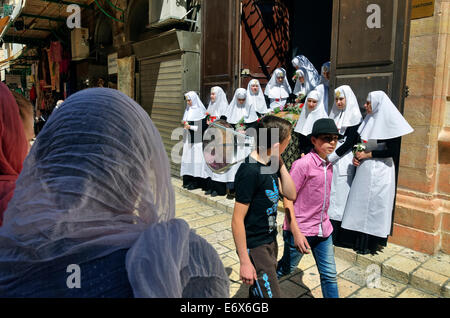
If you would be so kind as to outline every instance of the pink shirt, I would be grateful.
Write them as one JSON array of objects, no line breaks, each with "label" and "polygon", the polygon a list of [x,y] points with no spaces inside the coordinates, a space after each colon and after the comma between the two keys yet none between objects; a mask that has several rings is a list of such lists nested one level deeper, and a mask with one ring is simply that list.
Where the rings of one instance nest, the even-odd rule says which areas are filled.
[{"label": "pink shirt", "polygon": [[[291,168],[290,174],[296,186],[297,198],[294,202],[294,211],[298,226],[303,235],[308,236],[314,236],[327,237],[331,235],[333,228],[327,213],[329,207],[333,168],[331,163],[325,161],[313,150],[302,158],[295,161]],[[287,216],[285,218],[283,230],[291,230],[287,222]]]}]

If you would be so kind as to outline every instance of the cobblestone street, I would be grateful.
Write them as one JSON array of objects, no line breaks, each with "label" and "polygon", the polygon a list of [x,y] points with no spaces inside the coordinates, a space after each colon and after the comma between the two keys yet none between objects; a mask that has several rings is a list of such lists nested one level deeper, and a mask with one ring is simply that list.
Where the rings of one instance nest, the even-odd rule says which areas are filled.
[{"label": "cobblestone street", "polygon": [[[443,254],[434,257],[392,244],[388,244],[383,253],[374,256],[362,255],[357,255],[352,251],[339,248],[335,248],[339,293],[341,298],[423,298],[450,297],[450,256]],[[180,180],[172,178],[176,194],[176,216],[187,221],[192,228],[214,246],[222,260],[230,279],[230,296],[236,298],[247,298],[249,289],[239,281],[239,261],[236,251],[231,229],[231,220],[234,201],[223,197],[217,197],[213,198],[205,196],[201,190],[188,191],[182,188]],[[280,279],[280,285],[283,297],[290,298],[322,298],[319,274],[312,253],[303,257],[296,271]],[[278,238],[279,251],[278,258],[282,257],[283,245],[282,237],[279,233]],[[284,213],[279,211],[277,221],[279,228],[283,221]]]}]

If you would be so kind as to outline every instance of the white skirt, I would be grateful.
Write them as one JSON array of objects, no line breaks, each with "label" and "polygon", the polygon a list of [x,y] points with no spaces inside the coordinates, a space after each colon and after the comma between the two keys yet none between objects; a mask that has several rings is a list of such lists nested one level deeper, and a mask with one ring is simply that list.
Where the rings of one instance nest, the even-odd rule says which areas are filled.
[{"label": "white skirt", "polygon": [[[331,190],[330,199],[330,205],[328,210],[328,214],[331,219],[337,221],[342,221],[343,216],[347,201],[350,190],[354,177],[356,168],[353,164],[353,155],[352,151],[349,151],[336,162],[333,166],[333,173]],[[342,139],[344,140],[339,141],[338,147],[344,143],[346,139]]]},{"label": "white skirt", "polygon": [[189,175],[194,177],[207,178],[208,176],[206,172],[207,166],[203,154],[203,146],[201,142],[197,143],[189,143],[186,137],[183,146],[182,161],[181,163],[180,176]]},{"label": "white skirt", "polygon": [[390,234],[391,228],[393,205],[395,194],[395,166],[392,158],[374,158],[363,160],[358,168],[357,166],[355,177],[352,183],[342,221],[342,228],[361,232],[375,236],[385,238]]}]

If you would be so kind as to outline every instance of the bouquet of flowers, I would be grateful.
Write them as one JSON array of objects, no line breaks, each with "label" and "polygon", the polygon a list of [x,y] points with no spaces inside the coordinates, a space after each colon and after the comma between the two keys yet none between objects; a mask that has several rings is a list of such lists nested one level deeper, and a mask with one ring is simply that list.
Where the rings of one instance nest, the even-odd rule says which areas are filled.
[{"label": "bouquet of flowers", "polygon": [[292,80],[294,83],[298,80],[299,76],[297,73],[298,72],[294,73],[294,77],[293,75]]},{"label": "bouquet of flowers", "polygon": [[237,131],[245,131],[246,129],[246,127],[244,118],[243,116],[236,125],[236,127],[235,127]]},{"label": "bouquet of flowers", "polygon": [[280,107],[276,107],[273,111],[274,114],[277,114],[281,112],[281,111]]},{"label": "bouquet of flowers", "polygon": [[216,116],[210,116],[212,115],[208,112],[206,112],[206,118],[207,122],[213,123],[217,118]]},{"label": "bouquet of flowers", "polygon": [[361,152],[366,150],[366,145],[364,145],[368,142],[363,140],[363,142],[361,143],[357,143],[354,147],[353,145],[353,149],[352,151],[354,156],[356,156],[356,152]]}]

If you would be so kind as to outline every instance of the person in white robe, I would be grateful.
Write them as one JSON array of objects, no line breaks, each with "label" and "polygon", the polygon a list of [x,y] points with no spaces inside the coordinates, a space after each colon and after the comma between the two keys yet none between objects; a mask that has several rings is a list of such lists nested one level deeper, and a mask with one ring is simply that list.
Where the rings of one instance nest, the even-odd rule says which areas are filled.
[{"label": "person in white robe", "polygon": [[322,65],[321,70],[320,83],[318,84],[316,88],[323,96],[325,109],[328,115],[329,111],[329,97],[328,99],[329,89],[330,69],[330,62],[327,62]]},{"label": "person in white robe", "polygon": [[[342,221],[342,228],[353,231],[354,237],[353,248],[362,253],[375,253],[387,244],[387,237],[392,233],[393,216],[396,188],[396,166],[394,162],[399,158],[401,137],[414,131],[395,106],[385,92],[380,91],[369,92],[365,106],[367,114],[363,122],[358,129],[361,139],[366,144],[366,151],[357,152],[353,162],[357,167],[355,177],[352,184]],[[365,242],[362,247],[361,242]]]},{"label": "person in white robe", "polygon": [[278,108],[282,111],[292,91],[286,76],[286,71],[282,68],[277,68],[273,73],[271,78],[268,83],[265,89],[265,95],[269,97],[270,103],[270,109],[273,111]]},{"label": "person in white robe", "polygon": [[[341,222],[354,176],[356,168],[353,164],[353,155],[352,150],[357,141],[359,136],[357,130],[362,120],[362,116],[357,99],[351,88],[347,85],[339,86],[335,91],[335,101],[329,117],[334,120],[340,135],[345,136],[339,140],[335,151],[328,156],[328,161],[333,163],[333,175],[330,199],[330,205],[328,210],[328,214],[331,220]],[[340,224],[333,223],[334,232],[339,233],[336,229]]]},{"label": "person in white robe", "polygon": [[208,125],[215,120],[217,120],[226,115],[227,110],[229,105],[227,99],[226,95],[222,88],[218,86],[215,86],[211,88],[210,93],[210,101],[207,110],[210,116],[210,122],[207,122]]},{"label": "person in white robe", "polygon": [[248,83],[247,90],[247,100],[250,105],[256,110],[256,112],[262,115],[270,112],[270,110],[267,106],[267,105],[259,80],[255,79],[253,79]]},{"label": "person in white robe", "polygon": [[185,94],[185,98],[187,106],[182,121],[184,126],[183,147],[182,159],[180,173],[184,180],[183,184],[189,191],[200,187],[204,187],[204,179],[207,178],[206,169],[206,164],[203,156],[202,141],[202,131],[204,131],[206,124],[206,109],[198,96],[195,92],[191,91]]}]

